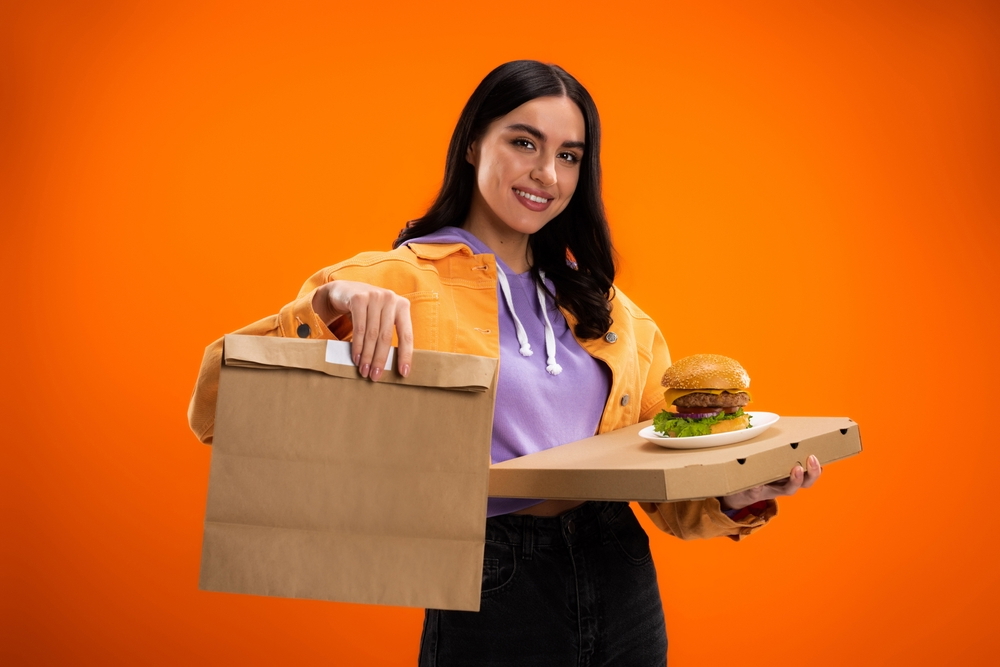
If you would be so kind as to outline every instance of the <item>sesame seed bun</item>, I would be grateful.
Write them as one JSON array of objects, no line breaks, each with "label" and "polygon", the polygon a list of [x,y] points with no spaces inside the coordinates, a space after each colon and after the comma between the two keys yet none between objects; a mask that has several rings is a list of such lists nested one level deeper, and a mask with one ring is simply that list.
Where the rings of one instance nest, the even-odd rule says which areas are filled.
[{"label": "sesame seed bun", "polygon": [[737,361],[728,357],[712,354],[696,354],[678,360],[666,370],[661,380],[661,385],[667,388],[678,389],[749,389],[750,380],[749,375]]}]

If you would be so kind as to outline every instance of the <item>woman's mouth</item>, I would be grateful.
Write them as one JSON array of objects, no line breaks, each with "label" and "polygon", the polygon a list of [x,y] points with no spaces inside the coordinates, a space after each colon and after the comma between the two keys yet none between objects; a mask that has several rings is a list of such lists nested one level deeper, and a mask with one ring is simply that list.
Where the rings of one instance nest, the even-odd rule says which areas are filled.
[{"label": "woman's mouth", "polygon": [[519,202],[532,211],[543,211],[549,206],[551,199],[535,195],[516,188],[512,189]]}]

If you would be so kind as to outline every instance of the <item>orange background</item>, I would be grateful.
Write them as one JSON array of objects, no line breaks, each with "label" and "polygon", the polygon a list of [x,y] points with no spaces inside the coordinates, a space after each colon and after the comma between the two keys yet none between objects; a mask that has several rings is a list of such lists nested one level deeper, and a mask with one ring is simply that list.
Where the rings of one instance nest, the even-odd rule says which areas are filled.
[{"label": "orange background", "polygon": [[818,487],[781,503],[780,518],[750,541],[686,543],[652,533],[667,616],[671,665],[898,665],[987,664],[999,655],[995,411],[1000,270],[1000,207],[996,194],[1000,148],[1000,13],[993,2],[598,3],[561,0],[542,4],[398,3],[309,4],[170,2],[5,2],[0,10],[0,240],[0,282],[10,318],[3,328],[3,424],[0,659],[4,664],[415,664],[422,614],[416,610],[199,592],[197,580],[210,451],[188,432],[184,415],[204,344],[278,309],[314,270],[362,250],[387,248],[403,221],[421,215],[439,183],[447,141],[462,104],[485,73],[502,61],[527,57],[560,63],[590,88],[604,120],[606,200],[622,262],[619,285],[660,323],[676,357],[705,350],[737,356],[751,372],[757,408],[789,415],[848,415],[863,425],[864,455],[828,466]]}]

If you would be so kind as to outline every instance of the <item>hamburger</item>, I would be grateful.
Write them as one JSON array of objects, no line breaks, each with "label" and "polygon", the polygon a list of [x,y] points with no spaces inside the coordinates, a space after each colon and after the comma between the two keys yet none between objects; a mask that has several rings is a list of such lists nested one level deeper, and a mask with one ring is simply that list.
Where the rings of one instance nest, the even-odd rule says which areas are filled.
[{"label": "hamburger", "polygon": [[712,354],[699,354],[686,357],[676,361],[666,370],[661,380],[668,409],[660,412],[654,419],[654,429],[658,434],[673,437],[685,437],[706,435],[750,428],[750,416],[744,413],[743,408],[752,400],[748,389],[750,382],[749,375],[737,361],[728,357]]}]

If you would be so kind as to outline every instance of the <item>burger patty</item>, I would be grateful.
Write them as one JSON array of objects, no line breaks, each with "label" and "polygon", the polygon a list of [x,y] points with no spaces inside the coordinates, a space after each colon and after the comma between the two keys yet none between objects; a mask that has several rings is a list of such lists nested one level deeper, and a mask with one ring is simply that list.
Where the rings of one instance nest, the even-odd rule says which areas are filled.
[{"label": "burger patty", "polygon": [[747,405],[749,402],[749,395],[744,392],[734,393],[724,392],[718,395],[705,393],[694,393],[686,395],[674,401],[674,405],[680,408],[690,408],[694,407],[717,408],[740,407]]}]

